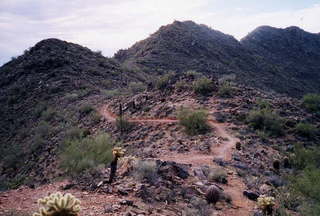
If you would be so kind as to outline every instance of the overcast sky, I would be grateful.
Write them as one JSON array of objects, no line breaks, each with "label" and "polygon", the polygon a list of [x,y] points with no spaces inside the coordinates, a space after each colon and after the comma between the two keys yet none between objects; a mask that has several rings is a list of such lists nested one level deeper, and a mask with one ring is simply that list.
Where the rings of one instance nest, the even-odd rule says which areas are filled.
[{"label": "overcast sky", "polygon": [[105,56],[112,56],[117,50],[130,47],[134,43],[147,37],[161,26],[171,23],[175,20],[192,20],[198,23],[204,24],[240,39],[255,28],[261,25],[270,25],[276,27],[285,27],[295,25],[314,33],[320,32],[320,0],[200,0],[0,0],[0,65],[10,60],[11,57],[21,55],[23,51],[43,39],[50,38],[57,38],[80,44],[94,50],[101,50]]}]

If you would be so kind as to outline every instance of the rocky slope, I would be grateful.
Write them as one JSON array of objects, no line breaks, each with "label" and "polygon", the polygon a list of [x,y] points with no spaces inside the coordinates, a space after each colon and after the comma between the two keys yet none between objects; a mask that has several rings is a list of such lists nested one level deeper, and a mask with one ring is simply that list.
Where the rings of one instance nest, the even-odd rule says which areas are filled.
[{"label": "rocky slope", "polygon": [[[241,40],[241,44],[253,52],[262,59],[266,63],[268,63],[275,68],[275,77],[274,81],[278,83],[278,90],[286,93],[290,95],[297,95],[301,96],[303,93],[310,92],[319,92],[320,68],[319,61],[320,63],[320,39],[319,34],[312,34],[294,26],[283,29],[275,28],[268,26],[262,26],[249,33],[246,37]],[[278,74],[281,74],[285,79],[280,80],[276,78]]]},{"label": "rocky slope", "polygon": [[[116,61],[103,57],[100,53],[94,52],[82,46],[55,39],[48,39],[40,42],[22,55],[4,65],[0,69],[0,99],[1,103],[0,112],[1,123],[0,128],[1,179],[1,184],[6,183],[5,179],[14,179],[13,185],[19,185],[32,171],[37,176],[45,176],[43,169],[48,166],[55,166],[53,162],[55,152],[67,128],[89,125],[100,118],[92,110],[91,104],[97,104],[106,98],[104,92],[109,89],[116,88],[121,84],[120,79],[127,80],[135,80],[135,75],[123,70]],[[86,107],[87,111],[81,111],[81,107]]]},{"label": "rocky slope", "polygon": [[170,70],[181,72],[189,70],[195,70],[202,73],[214,75],[218,77],[232,74],[236,76],[236,80],[242,83],[256,87],[275,91],[297,97],[309,92],[318,92],[320,87],[316,83],[319,79],[319,53],[320,47],[318,35],[309,33],[295,27],[284,29],[279,29],[268,27],[261,27],[251,33],[239,42],[231,36],[212,29],[204,25],[199,25],[191,21],[182,22],[176,21],[174,23],[166,26],[162,26],[159,30],[146,39],[138,42],[130,48],[126,50],[121,50],[115,54],[115,58],[129,67],[135,67],[144,69],[154,73],[159,73]]},{"label": "rocky slope", "polygon": [[[257,212],[255,199],[261,194],[276,197],[276,211],[297,212],[305,207],[296,200],[289,204],[283,202],[279,189],[286,190],[287,183],[284,177],[293,173],[299,178],[303,173],[292,169],[296,143],[312,149],[320,139],[319,129],[320,125],[319,113],[310,113],[299,100],[287,95],[299,96],[307,92],[318,91],[319,48],[318,35],[308,33],[294,27],[282,29],[261,26],[240,42],[230,36],[190,21],[175,23],[162,27],[148,39],[136,43],[131,49],[119,51],[112,60],[81,46],[56,39],[41,41],[21,56],[0,67],[0,118],[0,190],[27,185],[18,189],[0,193],[0,214],[20,205],[31,212],[36,210],[35,200],[49,192],[69,190],[83,200],[83,215],[150,215],[154,214],[171,215],[249,215]],[[97,136],[98,132],[109,133],[126,151],[127,157],[119,162],[118,176],[113,184],[106,184],[111,170],[109,165],[95,167],[68,181],[56,182],[57,177],[63,177],[65,173],[59,166],[61,145],[71,135],[74,140]],[[209,127],[207,133],[193,136],[187,135],[177,119],[177,114],[181,107],[208,110],[207,122]],[[124,116],[128,119],[128,130],[120,132],[116,118],[121,101]],[[213,186],[219,197],[217,205],[207,204],[205,193]],[[228,75],[235,76],[230,85],[222,85],[217,79]],[[195,90],[199,80],[208,94],[202,95]],[[194,70],[207,75],[207,79],[196,73],[180,73],[189,70]],[[151,79],[156,75],[169,75],[152,83]],[[168,74],[168,70],[175,70],[176,74]]]}]

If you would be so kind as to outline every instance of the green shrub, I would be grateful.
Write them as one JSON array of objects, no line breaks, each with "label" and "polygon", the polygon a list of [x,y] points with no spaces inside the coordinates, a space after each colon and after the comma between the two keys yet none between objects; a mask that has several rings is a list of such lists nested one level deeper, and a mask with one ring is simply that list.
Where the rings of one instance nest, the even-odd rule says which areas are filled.
[{"label": "green shrub", "polygon": [[39,118],[41,116],[42,112],[46,110],[47,108],[47,107],[44,103],[40,103],[34,108],[33,113],[36,118]]},{"label": "green shrub", "polygon": [[81,106],[79,110],[81,114],[88,114],[92,112],[93,110],[94,112],[94,108],[90,105],[85,105]]},{"label": "green shrub", "polygon": [[213,168],[209,170],[208,176],[208,180],[210,181],[214,181],[220,183],[227,183],[227,174],[224,169],[218,168]]},{"label": "green shrub", "polygon": [[290,159],[292,160],[295,167],[295,168],[299,169],[303,169],[309,166],[320,167],[320,151],[319,147],[317,148],[306,148],[301,144],[296,144],[294,150],[294,156]]},{"label": "green shrub", "polygon": [[271,104],[267,101],[260,98],[259,98],[256,103],[258,105],[259,109],[271,109]]},{"label": "green shrub", "polygon": [[194,79],[195,79],[199,78],[203,76],[202,74],[194,70],[189,70],[185,72],[185,74],[186,76],[191,78]]},{"label": "green shrub", "polygon": [[128,85],[129,91],[134,94],[145,91],[146,89],[146,85],[144,83],[140,82],[130,82]]},{"label": "green shrub", "polygon": [[66,131],[65,136],[65,140],[71,140],[80,139],[84,137],[84,130],[77,127],[73,127]]},{"label": "green shrub", "polygon": [[112,88],[113,87],[113,83],[112,80],[102,80],[101,82],[103,86],[103,87],[109,89],[107,88]]},{"label": "green shrub", "polygon": [[319,112],[320,110],[320,94],[306,94],[303,98],[303,106],[308,110],[311,112]]},{"label": "green shrub", "polygon": [[107,98],[112,98],[128,94],[122,89],[113,89],[111,90],[103,90],[102,92],[106,97]]},{"label": "green shrub", "polygon": [[146,180],[150,183],[152,183],[156,180],[157,176],[157,168],[156,163],[155,161],[151,161],[145,160],[146,161],[140,160],[139,160],[134,167],[134,176],[139,180]]},{"label": "green shrub", "polygon": [[189,109],[183,109],[179,111],[178,116],[179,122],[183,127],[184,125],[187,134],[192,135],[203,134],[207,132],[210,128],[207,122],[208,115],[206,111],[202,110],[192,111]]},{"label": "green shrub", "polygon": [[320,180],[319,182],[320,176],[320,169],[312,166],[304,169],[299,175],[291,176],[290,180],[291,184],[291,188],[293,189],[293,193],[298,197],[303,197],[302,201],[300,204],[300,210],[303,215],[310,216],[316,216],[320,215]]},{"label": "green shrub", "polygon": [[174,73],[170,72],[169,73],[161,76],[156,80],[156,84],[155,85],[157,89],[161,90],[165,90],[168,86],[170,82],[170,80],[174,77]]},{"label": "green shrub", "polygon": [[177,90],[178,89],[180,91],[188,89],[189,86],[188,85],[186,81],[182,80],[181,80],[177,82],[176,82],[175,86]]},{"label": "green shrub", "polygon": [[311,138],[317,135],[318,130],[314,125],[307,123],[298,123],[295,128],[295,131],[298,135],[303,136],[309,138]]},{"label": "green shrub", "polygon": [[219,86],[218,95],[221,97],[231,97],[233,95],[234,89],[232,86],[233,85],[229,82],[226,81],[224,82]]},{"label": "green shrub", "polygon": [[247,118],[247,122],[255,129],[257,130],[261,130],[267,132],[269,135],[276,136],[282,135],[283,131],[283,120],[274,112],[269,109],[263,109],[259,110],[251,110]]},{"label": "green shrub", "polygon": [[6,145],[6,148],[1,148],[1,153],[0,155],[2,159],[0,160],[3,162],[4,166],[9,168],[10,167],[14,168],[19,166],[22,165],[23,161],[23,160],[20,159],[23,158],[23,154],[24,154],[21,144],[13,143],[9,144],[11,145]]},{"label": "green shrub", "polygon": [[290,182],[289,187],[291,196],[296,197],[296,201],[298,204],[300,211],[304,215],[309,216],[313,216],[320,215],[320,178],[320,148],[316,147],[307,149],[302,144],[296,144],[294,150],[294,155],[291,159],[295,168],[296,168],[295,173],[288,177]]},{"label": "green shrub", "polygon": [[76,101],[79,97],[80,96],[76,93],[66,93],[64,97],[65,99],[72,102],[72,101]]},{"label": "green shrub", "polygon": [[205,77],[204,77],[196,80],[193,84],[193,88],[195,93],[198,94],[206,96],[211,94],[214,88],[214,84],[213,84],[212,80],[209,79]]},{"label": "green shrub", "polygon": [[101,114],[95,111],[90,114],[90,118],[92,122],[92,123],[96,124],[100,122],[102,118]]},{"label": "green shrub", "polygon": [[50,108],[48,108],[41,113],[41,118],[45,120],[45,121],[49,121],[53,119],[56,114],[55,110],[49,107]]},{"label": "green shrub", "polygon": [[60,164],[63,169],[67,171],[70,175],[74,175],[79,174],[83,171],[93,169],[99,165],[109,163],[112,159],[112,148],[117,144],[109,135],[105,134],[100,134],[93,138],[89,137],[85,138],[72,140],[68,140],[63,143],[62,151],[60,155],[61,162]]},{"label": "green shrub", "polygon": [[35,129],[35,134],[43,138],[48,137],[51,132],[52,128],[51,127],[48,123],[44,121],[40,121],[38,125]]}]

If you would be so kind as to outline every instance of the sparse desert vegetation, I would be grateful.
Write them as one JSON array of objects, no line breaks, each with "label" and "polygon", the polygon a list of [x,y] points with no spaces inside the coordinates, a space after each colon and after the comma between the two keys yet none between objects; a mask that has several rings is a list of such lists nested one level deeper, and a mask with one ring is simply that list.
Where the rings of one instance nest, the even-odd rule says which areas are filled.
[{"label": "sparse desert vegetation", "polygon": [[204,134],[204,133],[208,132],[209,128],[210,128],[207,122],[208,113],[204,110],[200,110],[192,111],[191,109],[183,108],[178,113],[178,118],[181,125],[184,126],[186,133],[190,135]]},{"label": "sparse desert vegetation", "polygon": [[[226,215],[231,216],[244,215],[299,215],[314,216],[320,214],[320,168],[319,131],[320,127],[319,62],[320,45],[318,35],[293,27],[283,29],[266,26],[259,27],[239,42],[230,36],[204,25],[199,25],[191,21],[176,21],[169,25],[163,26],[148,38],[138,42],[128,49],[120,50],[111,59],[82,46],[53,38],[41,41],[16,58],[0,67],[0,215],[23,216],[35,211],[35,202],[38,198],[49,195],[40,201],[44,208],[34,215],[57,215],[64,214],[79,215],[79,201],[66,194],[70,192],[83,201],[82,215]],[[24,211],[13,211],[17,206]]]}]

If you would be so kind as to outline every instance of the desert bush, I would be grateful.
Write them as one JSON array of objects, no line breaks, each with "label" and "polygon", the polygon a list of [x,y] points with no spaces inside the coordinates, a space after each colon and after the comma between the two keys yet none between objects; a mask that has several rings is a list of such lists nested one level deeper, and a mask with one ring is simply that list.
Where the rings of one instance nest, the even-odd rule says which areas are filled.
[{"label": "desert bush", "polygon": [[35,134],[43,138],[48,137],[48,136],[51,132],[52,128],[48,123],[44,121],[40,121],[38,125],[35,129]]},{"label": "desert bush", "polygon": [[307,216],[313,216],[320,215],[320,180],[320,151],[319,147],[311,148],[307,149],[301,145],[295,145],[294,155],[292,159],[294,167],[296,168],[296,172],[292,175],[288,177],[290,182],[289,186],[292,196],[296,197],[296,202],[300,202],[293,207],[299,206],[300,212]]},{"label": "desert bush", "polygon": [[264,100],[260,98],[258,99],[257,100],[256,104],[258,105],[259,109],[271,109],[271,104],[266,100]]},{"label": "desert bush", "polygon": [[33,137],[33,141],[28,149],[30,152],[30,153],[35,151],[40,148],[40,147],[45,145],[46,141],[46,139],[40,135],[38,134],[37,134]]},{"label": "desert bush", "polygon": [[75,175],[81,173],[82,171],[89,170],[96,167],[101,164],[106,164],[112,160],[112,149],[117,143],[107,134],[100,134],[93,138],[89,137],[79,139],[71,140],[67,140],[63,143],[62,150],[60,156],[61,161],[60,166],[65,170],[71,175]]},{"label": "desert bush", "polygon": [[303,106],[308,110],[311,112],[319,112],[320,110],[320,94],[306,94],[303,98]]},{"label": "desert bush", "polygon": [[80,107],[79,112],[82,114],[88,114],[92,112],[93,110],[94,112],[94,108],[90,105],[84,105]]},{"label": "desert bush", "polygon": [[182,80],[181,80],[177,82],[176,82],[175,86],[177,90],[181,91],[184,90],[188,89],[189,86],[188,85],[186,81]]},{"label": "desert bush", "polygon": [[6,145],[6,148],[1,148],[0,152],[1,160],[4,166],[6,167],[10,167],[15,168],[20,166],[20,165],[24,162],[20,159],[23,158],[23,154],[24,154],[22,146],[20,143],[10,143],[10,145]]},{"label": "desert bush", "polygon": [[66,100],[71,101],[76,101],[79,97],[80,96],[76,93],[66,93],[64,97]]},{"label": "desert bush", "polygon": [[219,83],[230,82],[232,82],[236,80],[236,74],[227,74],[223,75],[218,79]]},{"label": "desert bush", "polygon": [[306,168],[298,175],[291,176],[290,181],[290,185],[296,197],[299,197],[301,202],[299,203],[300,205],[300,212],[307,216],[316,216],[320,215],[320,180],[319,182],[320,176],[320,169],[313,166],[310,166]]},{"label": "desert bush", "polygon": [[213,168],[209,170],[208,176],[208,180],[210,181],[214,181],[220,183],[225,183],[223,184],[227,183],[227,174],[223,169],[219,168]]},{"label": "desert bush", "polygon": [[171,80],[174,76],[174,73],[172,72],[170,72],[166,74],[159,77],[156,81],[155,85],[157,89],[161,90],[165,90],[168,86]]},{"label": "desert bush", "polygon": [[185,209],[183,215],[188,216],[207,216],[212,214],[212,210],[210,206],[211,205],[208,205],[207,201],[203,199],[195,197],[193,197],[190,201],[190,203],[191,207]]},{"label": "desert bush", "polygon": [[122,90],[116,89],[113,89],[109,90],[103,90],[102,92],[107,98],[111,98],[116,97],[123,95],[121,91]]},{"label": "desert bush", "polygon": [[71,140],[80,139],[84,137],[85,133],[83,129],[77,127],[73,127],[69,129],[68,129],[65,134],[65,140]]},{"label": "desert bush", "polygon": [[201,78],[200,78],[195,81],[194,80],[193,86],[194,92],[197,94],[206,96],[211,94],[214,89],[214,85],[212,81],[212,80],[209,79],[205,77]]},{"label": "desert bush", "polygon": [[210,128],[207,122],[208,115],[206,111],[202,110],[193,111],[189,109],[183,109],[178,112],[178,116],[179,122],[181,125],[185,127],[185,130],[187,134],[192,135],[203,134],[207,132]]},{"label": "desert bush", "polygon": [[34,108],[33,113],[36,118],[39,118],[41,116],[42,112],[46,110],[47,108],[47,107],[44,103],[40,103]]},{"label": "desert bush", "polygon": [[129,91],[134,94],[145,91],[146,89],[146,85],[144,83],[140,82],[130,82],[128,85]]},{"label": "desert bush", "polygon": [[155,161],[147,160],[138,160],[134,167],[134,174],[135,178],[141,181],[143,180],[147,180],[150,183],[154,183],[158,175],[157,174],[157,166]]},{"label": "desert bush", "polygon": [[91,111],[90,118],[92,123],[96,124],[100,122],[102,118],[101,114],[96,111],[92,112]]},{"label": "desert bush", "polygon": [[282,132],[283,124],[283,120],[276,113],[269,109],[264,108],[266,109],[254,110],[250,111],[250,112],[247,118],[247,122],[255,129],[257,130],[261,130],[269,134],[269,135],[276,136],[282,135],[283,131]]},{"label": "desert bush", "polygon": [[304,137],[311,138],[317,135],[318,130],[314,125],[307,123],[298,123],[295,127],[295,132],[299,135]]},{"label": "desert bush", "polygon": [[56,111],[52,108],[48,107],[50,108],[48,108],[41,113],[41,118],[46,121],[49,121],[53,119],[56,114]]},{"label": "desert bush", "polygon": [[232,86],[233,85],[229,82],[226,81],[222,83],[219,87],[218,91],[218,95],[221,97],[231,97],[233,95],[234,89]]},{"label": "desert bush", "polygon": [[312,166],[320,168],[320,147],[306,148],[301,144],[296,144],[294,148],[294,154],[291,159],[292,162],[293,160],[293,165],[298,169],[303,169],[307,167]]},{"label": "desert bush", "polygon": [[183,73],[188,77],[192,78],[193,79],[197,79],[203,76],[202,74],[194,70],[189,70]]}]

